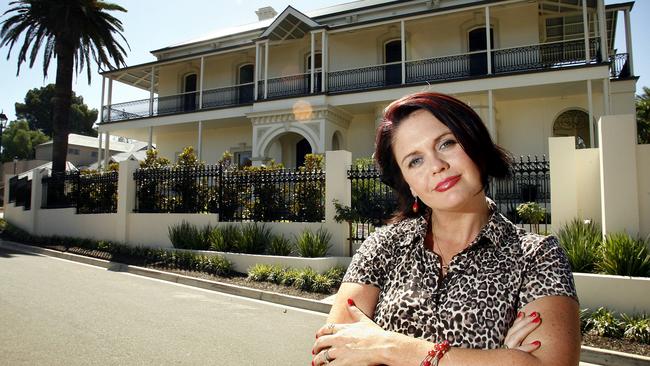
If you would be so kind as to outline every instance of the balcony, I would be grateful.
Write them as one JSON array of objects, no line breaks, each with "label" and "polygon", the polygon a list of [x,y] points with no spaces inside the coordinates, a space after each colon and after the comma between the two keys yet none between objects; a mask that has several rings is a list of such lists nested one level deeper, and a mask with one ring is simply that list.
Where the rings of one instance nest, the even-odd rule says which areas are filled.
[{"label": "balcony", "polygon": [[[488,52],[480,51],[404,62],[405,80],[402,84],[402,63],[398,62],[327,72],[326,93],[333,94],[380,89],[393,86],[461,80],[488,76]],[[102,122],[111,122],[191,112],[201,110],[247,105],[254,102],[254,83],[242,84],[188,93],[139,100],[105,106],[102,112]],[[555,70],[578,65],[601,64],[599,39],[589,39],[590,57],[589,62],[585,61],[585,44],[583,39],[491,50],[492,75],[498,75],[545,70]],[[267,79],[259,81],[258,86],[257,101],[311,95],[311,73],[300,74]],[[610,76],[616,79],[630,76],[627,54],[617,54],[610,57]],[[321,70],[315,70],[313,93],[321,93],[322,77]]]}]

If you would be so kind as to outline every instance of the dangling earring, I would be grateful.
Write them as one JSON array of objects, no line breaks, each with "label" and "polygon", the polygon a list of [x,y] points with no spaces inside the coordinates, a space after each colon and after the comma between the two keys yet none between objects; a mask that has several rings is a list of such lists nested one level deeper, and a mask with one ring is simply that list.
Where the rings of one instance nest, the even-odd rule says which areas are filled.
[{"label": "dangling earring", "polygon": [[412,209],[413,213],[418,213],[419,209],[419,205],[417,196],[414,196],[414,203],[412,205]]}]

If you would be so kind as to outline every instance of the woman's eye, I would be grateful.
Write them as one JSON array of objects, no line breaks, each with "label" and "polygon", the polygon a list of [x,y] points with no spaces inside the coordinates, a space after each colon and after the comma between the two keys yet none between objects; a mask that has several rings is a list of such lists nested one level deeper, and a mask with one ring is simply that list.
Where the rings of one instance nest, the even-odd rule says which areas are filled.
[{"label": "woman's eye", "polygon": [[457,143],[456,142],[456,141],[452,139],[451,139],[443,141],[440,145],[439,148],[440,149],[444,149],[452,146]]},{"label": "woman's eye", "polygon": [[411,167],[419,166],[422,162],[422,158],[421,158],[417,157],[419,158],[414,158],[410,160],[408,165],[409,169]]}]

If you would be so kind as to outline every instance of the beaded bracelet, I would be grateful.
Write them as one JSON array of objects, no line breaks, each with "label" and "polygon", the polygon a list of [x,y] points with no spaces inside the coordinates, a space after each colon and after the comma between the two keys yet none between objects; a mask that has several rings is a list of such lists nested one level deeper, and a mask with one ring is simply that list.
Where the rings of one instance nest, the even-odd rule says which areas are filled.
[{"label": "beaded bracelet", "polygon": [[438,366],[439,361],[450,348],[450,343],[446,340],[441,343],[438,343],[434,345],[433,349],[431,349],[421,363],[420,366]]}]

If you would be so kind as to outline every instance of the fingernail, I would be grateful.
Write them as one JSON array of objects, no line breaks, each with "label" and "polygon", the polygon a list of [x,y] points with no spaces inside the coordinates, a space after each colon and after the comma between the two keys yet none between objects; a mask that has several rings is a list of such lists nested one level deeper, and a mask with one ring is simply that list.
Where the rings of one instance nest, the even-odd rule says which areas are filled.
[{"label": "fingernail", "polygon": [[311,365],[314,366],[314,361],[313,362],[312,360]]},{"label": "fingernail", "polygon": [[539,317],[535,318],[536,319],[532,320],[532,323],[539,323],[541,322],[541,318],[537,318]]},{"label": "fingernail", "polygon": [[315,338],[318,339],[318,335],[316,333]]},{"label": "fingernail", "polygon": [[312,355],[316,354],[314,353],[316,352],[312,349],[311,353],[312,351]]},{"label": "fingernail", "polygon": [[350,298],[348,298],[347,301],[348,305],[353,306],[355,305],[354,301]]},{"label": "fingernail", "polygon": [[529,315],[532,317],[537,317],[540,315],[536,312],[533,312]]},{"label": "fingernail", "polygon": [[537,347],[540,347],[541,346],[541,342],[539,341],[533,341],[532,344]]}]

